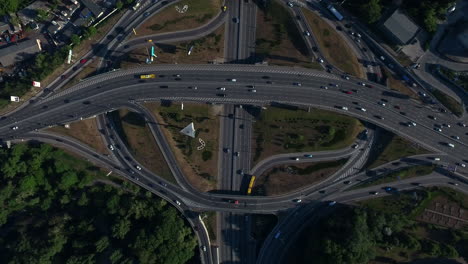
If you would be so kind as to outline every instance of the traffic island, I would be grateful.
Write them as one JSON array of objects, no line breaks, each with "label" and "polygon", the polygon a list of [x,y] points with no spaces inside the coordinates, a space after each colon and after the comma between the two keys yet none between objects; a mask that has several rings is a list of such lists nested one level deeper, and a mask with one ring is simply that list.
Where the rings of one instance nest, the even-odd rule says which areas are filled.
[{"label": "traffic island", "polygon": [[298,164],[287,164],[273,167],[258,177],[253,188],[252,195],[267,196],[272,196],[285,194],[311,185],[314,183],[320,182],[331,176],[335,173],[346,163],[347,159],[342,159],[334,161],[317,162]]},{"label": "traffic island", "polygon": [[288,105],[278,105],[262,109],[253,114],[257,120],[253,124],[253,143],[252,141],[253,162],[255,163],[270,156],[277,154],[286,153],[316,151],[333,150],[340,149],[349,146],[355,141],[357,136],[364,128],[361,122],[354,118],[329,111],[311,108],[310,110]]},{"label": "traffic island", "polygon": [[260,61],[264,61],[271,65],[290,66],[299,66],[307,68],[322,70],[323,68],[317,62],[313,62],[301,33],[294,22],[294,19],[287,9],[278,1],[267,1],[266,6],[259,4],[257,15],[256,46],[256,55]]},{"label": "traffic island", "polygon": [[[218,172],[219,130],[220,125],[219,116],[222,107],[217,105],[213,106],[207,104],[183,103],[183,111],[181,103],[164,102],[163,104],[159,103],[146,103],[145,105],[153,114],[158,122],[163,133],[172,150],[180,168],[192,186],[204,192],[216,189],[216,185]],[[180,131],[192,123],[195,130],[194,138],[185,134]]]},{"label": "traffic island", "polygon": [[414,91],[409,87],[405,84],[404,80],[400,79],[395,75],[390,72],[389,70],[384,67],[380,67],[383,71],[383,78],[387,78],[387,83],[388,87],[403,94],[407,95],[413,99],[420,101],[420,98],[415,91]]},{"label": "traffic island", "polygon": [[155,14],[141,25],[135,29],[137,36],[142,36],[159,33],[172,32],[197,28],[207,23],[217,15],[221,11],[222,1],[220,0],[184,0],[165,7],[164,9]]},{"label": "traffic island", "polygon": [[302,8],[303,13],[312,32],[311,32],[317,41],[320,51],[331,64],[343,71],[360,78],[365,78],[365,74],[354,51],[349,47],[344,39],[328,24],[321,18],[313,12],[305,8]]},{"label": "traffic island", "polygon": [[58,134],[67,136],[75,139],[81,142],[94,149],[99,153],[107,155],[109,154],[108,149],[103,140],[101,134],[98,129],[97,124],[96,118],[90,118],[68,124],[65,128],[65,126],[56,126],[46,129],[45,128],[45,132],[50,132]]},{"label": "traffic island", "polygon": [[170,182],[177,184],[177,182],[174,177],[164,158],[164,157],[152,134],[150,129],[142,115],[127,109],[119,109],[121,110],[115,111],[110,114],[118,132],[122,140],[127,146],[135,159],[146,168]]},{"label": "traffic island", "polygon": [[[171,43],[169,44],[154,43],[156,57],[153,57],[151,64],[206,64],[216,62],[223,62],[224,50],[224,26],[221,26],[211,33],[204,37],[192,41]],[[117,64],[120,64],[119,68],[126,69],[143,65],[146,63],[147,59],[150,59],[151,47],[146,48],[141,48],[133,50],[129,53],[122,56]]]},{"label": "traffic island", "polygon": [[437,100],[441,103],[454,114],[458,117],[462,116],[464,111],[463,109],[463,105],[456,100],[455,99],[439,90],[433,89],[431,92]]}]

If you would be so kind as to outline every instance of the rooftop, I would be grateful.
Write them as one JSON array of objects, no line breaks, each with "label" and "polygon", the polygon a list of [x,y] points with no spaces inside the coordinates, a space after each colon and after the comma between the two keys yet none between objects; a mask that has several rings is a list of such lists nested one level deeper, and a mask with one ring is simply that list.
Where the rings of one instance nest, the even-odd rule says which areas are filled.
[{"label": "rooftop", "polygon": [[35,39],[30,39],[25,41],[17,43],[16,45],[12,45],[5,48],[0,49],[0,64],[5,67],[10,66],[31,56],[41,51],[40,41]]},{"label": "rooftop", "polygon": [[395,38],[402,44],[406,44],[419,32],[419,27],[406,16],[400,9],[396,9],[390,17],[383,23],[383,27],[390,32],[393,36]]}]

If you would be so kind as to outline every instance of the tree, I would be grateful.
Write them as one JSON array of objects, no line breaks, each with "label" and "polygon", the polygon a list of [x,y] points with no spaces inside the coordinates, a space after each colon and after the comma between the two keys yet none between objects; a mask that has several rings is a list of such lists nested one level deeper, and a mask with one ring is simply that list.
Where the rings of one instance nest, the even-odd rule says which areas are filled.
[{"label": "tree", "polygon": [[128,219],[124,218],[120,218],[112,227],[112,236],[119,239],[123,239],[128,232],[130,231],[131,223]]},{"label": "tree", "polygon": [[425,13],[424,16],[424,25],[427,31],[431,33],[435,32],[437,28],[437,20],[435,12],[435,9],[431,8],[427,8]]},{"label": "tree", "polygon": [[116,7],[117,9],[121,9],[123,6],[122,0],[121,2],[120,0],[116,2]]},{"label": "tree", "polygon": [[110,245],[108,236],[104,236],[95,243],[97,253],[98,252],[103,252],[107,247],[108,249],[109,243]]},{"label": "tree", "polygon": [[359,10],[362,17],[368,24],[371,24],[376,22],[380,19],[381,15],[382,7],[380,3],[380,0],[369,0],[367,3],[360,6]]},{"label": "tree", "polygon": [[81,41],[81,40],[78,35],[74,34],[72,35],[71,35],[70,39],[72,44],[75,46],[79,45]]}]

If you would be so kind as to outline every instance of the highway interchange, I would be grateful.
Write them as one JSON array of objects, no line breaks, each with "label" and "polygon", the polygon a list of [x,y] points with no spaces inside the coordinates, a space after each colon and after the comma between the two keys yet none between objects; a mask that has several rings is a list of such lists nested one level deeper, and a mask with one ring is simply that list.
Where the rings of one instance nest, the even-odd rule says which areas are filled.
[{"label": "highway interchange", "polygon": [[[57,91],[62,86],[85,65],[76,64],[70,70],[70,75],[66,78],[57,80],[49,89],[57,92],[43,94],[22,108],[0,120],[0,137],[2,141],[38,140],[69,148],[90,160],[126,177],[131,181],[159,195],[180,209],[197,231],[200,245],[211,245],[206,230],[199,218],[199,212],[210,210],[221,212],[218,233],[224,232],[227,243],[222,243],[219,251],[212,252],[212,247],[200,251],[203,263],[216,263],[218,258],[223,263],[254,263],[256,257],[249,243],[249,218],[244,217],[244,213],[266,213],[293,212],[276,226],[260,252],[257,263],[278,263],[284,252],[282,242],[291,240],[294,230],[313,214],[315,218],[327,212],[327,208],[315,214],[324,205],[318,201],[331,200],[346,202],[369,198],[369,191],[379,187],[347,191],[342,178],[353,165],[347,165],[328,180],[286,195],[269,197],[248,197],[240,194],[241,178],[237,177],[239,170],[249,174],[258,174],[270,167],[280,164],[295,162],[290,159],[304,154],[275,155],[251,168],[250,152],[252,117],[240,106],[249,105],[257,107],[267,106],[274,102],[329,110],[353,116],[391,131],[420,145],[437,154],[421,157],[420,161],[431,162],[432,156],[441,156],[442,164],[451,166],[468,162],[467,128],[457,124],[465,122],[441,111],[436,107],[413,100],[384,95],[388,88],[373,83],[371,88],[359,84],[371,82],[351,77],[349,81],[343,78],[340,71],[327,72],[288,67],[239,65],[234,63],[246,62],[253,56],[255,37],[248,28],[255,27],[256,4],[231,1],[227,3],[229,12],[219,14],[207,24],[197,29],[184,32],[141,37],[122,43],[106,37],[102,41],[103,50],[86,56],[101,56],[104,68],[106,58],[112,60],[121,53],[137,47],[148,45],[148,39],[165,43],[196,38],[208,34],[226,22],[227,39],[232,38],[225,50],[227,61],[234,64],[215,65],[157,65],[104,73],[83,81],[76,85],[63,91]],[[163,100],[183,102],[220,103],[225,105],[221,128],[219,156],[219,187],[225,194],[200,193],[189,184],[178,167],[175,157],[165,139],[157,122],[148,110],[141,106],[142,102]],[[106,113],[123,107],[133,109],[144,116],[179,186],[165,181],[139,164],[114,131],[112,122],[106,117]],[[81,143],[65,137],[39,131],[44,128],[68,123],[97,115],[99,128],[103,130],[103,140],[109,145],[121,146],[108,156],[96,152]],[[438,173],[417,179],[423,185],[447,185],[464,192],[468,191],[465,168],[458,166],[457,172],[450,174],[451,179]],[[346,148],[332,152],[315,152],[311,161],[335,159],[343,157],[364,162],[373,139],[360,143],[361,149]],[[134,13],[128,11],[117,25],[122,28],[120,38],[125,38],[133,27],[144,22],[141,9]],[[357,183],[366,179],[361,173],[354,173],[345,177]],[[410,181],[402,181],[394,184],[401,189],[415,188]],[[155,73],[159,77],[149,80],[139,80],[139,74]],[[219,87],[226,87],[226,97],[217,96]],[[158,12],[162,6],[154,5],[147,10]],[[281,241],[273,237],[281,228],[282,234]],[[302,207],[292,201],[299,197],[303,200]],[[231,19],[242,18],[244,13],[248,19],[237,22]],[[238,200],[240,205],[232,204],[227,200]],[[414,122],[417,126],[406,126],[410,122]],[[302,157],[299,162],[310,162]],[[442,133],[433,129],[441,127]],[[188,88],[197,85],[197,90]],[[458,182],[457,186],[448,183]],[[252,85],[257,92],[252,92]]]}]

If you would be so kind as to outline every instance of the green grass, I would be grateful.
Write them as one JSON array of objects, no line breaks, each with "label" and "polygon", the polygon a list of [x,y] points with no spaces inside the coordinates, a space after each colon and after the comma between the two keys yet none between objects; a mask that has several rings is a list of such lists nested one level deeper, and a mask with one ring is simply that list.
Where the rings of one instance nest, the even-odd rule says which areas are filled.
[{"label": "green grass", "polygon": [[375,151],[370,157],[367,163],[369,168],[374,168],[386,163],[405,157],[409,156],[422,154],[429,153],[429,151],[406,140],[401,137],[394,134],[388,131],[384,130],[379,133],[378,145],[375,146],[373,151]]},{"label": "green grass", "polygon": [[405,168],[385,174],[382,176],[377,176],[369,180],[365,181],[365,182],[354,187],[353,189],[363,188],[371,186],[378,185],[386,183],[394,182],[398,180],[402,180],[411,178],[421,176],[427,175],[434,171],[436,165],[419,165]]},{"label": "green grass", "polygon": [[275,107],[270,107],[266,110],[262,110],[253,126],[256,145],[254,160],[259,160],[266,152],[266,156],[279,153],[301,152],[339,149],[348,146],[353,143],[357,134],[362,128],[360,122],[356,119],[343,115],[323,110],[313,109],[309,112],[300,109],[296,110],[292,110]]},{"label": "green grass", "polygon": [[463,106],[457,101],[443,92],[434,89],[434,90],[430,92],[446,107],[454,114],[459,117],[461,117],[463,113]]},{"label": "green grass", "polygon": [[217,224],[216,212],[205,212],[202,217],[205,217],[204,220],[209,236],[210,237],[210,241],[215,241],[217,238],[215,229]]}]

